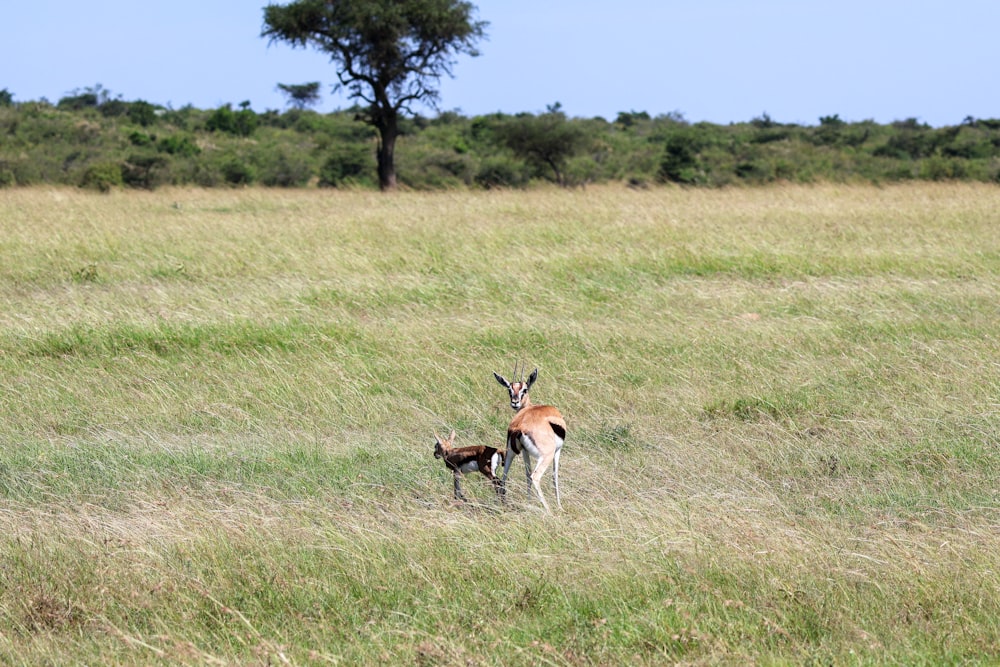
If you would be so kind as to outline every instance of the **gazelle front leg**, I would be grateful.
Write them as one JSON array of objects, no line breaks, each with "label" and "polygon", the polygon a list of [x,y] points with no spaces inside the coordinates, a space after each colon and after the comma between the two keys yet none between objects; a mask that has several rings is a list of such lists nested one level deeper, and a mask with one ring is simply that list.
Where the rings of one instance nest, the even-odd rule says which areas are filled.
[{"label": "gazelle front leg", "polygon": [[503,501],[506,501],[506,485],[510,468],[517,455],[510,446],[510,442],[504,456],[503,474],[500,482],[500,494]]},{"label": "gazelle front leg", "polygon": [[[527,449],[522,449],[520,453],[524,461],[527,490],[529,497],[534,489],[548,512],[549,508],[541,492],[537,479],[539,479],[547,466],[547,462],[542,466],[544,459],[540,457],[534,468],[534,474],[532,466],[532,459]],[[500,484],[502,490],[502,495],[505,500],[506,492],[506,483],[509,475],[509,471],[512,464],[517,455],[513,453],[513,447],[509,446],[505,457],[503,477]]]},{"label": "gazelle front leg", "polygon": [[527,491],[529,498],[531,494],[533,482],[532,477],[532,460],[526,448],[522,452],[527,482]]}]

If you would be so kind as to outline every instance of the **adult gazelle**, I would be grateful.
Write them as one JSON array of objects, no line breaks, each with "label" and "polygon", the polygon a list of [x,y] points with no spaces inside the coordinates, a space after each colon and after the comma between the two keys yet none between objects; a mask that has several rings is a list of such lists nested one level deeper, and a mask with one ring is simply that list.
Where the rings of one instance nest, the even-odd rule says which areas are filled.
[{"label": "adult gazelle", "polygon": [[[560,452],[566,437],[566,423],[558,409],[548,405],[533,405],[527,393],[539,375],[536,367],[525,382],[523,378],[513,382],[494,372],[495,379],[508,390],[511,408],[516,412],[507,429],[507,453],[504,459],[504,470],[502,482],[504,490],[511,465],[517,454],[521,454],[525,464],[529,495],[534,490],[546,511],[552,512],[541,491],[540,480],[551,463],[557,506],[561,509],[558,479]],[[517,376],[516,364],[513,378]]]}]

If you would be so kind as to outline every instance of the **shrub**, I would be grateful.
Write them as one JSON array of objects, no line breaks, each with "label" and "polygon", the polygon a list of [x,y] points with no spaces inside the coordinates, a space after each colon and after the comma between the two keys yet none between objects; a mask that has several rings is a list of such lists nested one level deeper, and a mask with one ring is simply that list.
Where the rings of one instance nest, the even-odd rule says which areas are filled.
[{"label": "shrub", "polygon": [[878,147],[873,151],[873,155],[902,159],[917,159],[931,155],[935,146],[933,131],[926,127],[920,125],[912,118],[905,121],[899,121],[893,124],[895,132],[886,143]]},{"label": "shrub", "polygon": [[760,162],[753,160],[741,162],[736,164],[735,169],[735,173],[737,177],[743,180],[761,182],[769,180],[769,171],[766,165]]},{"label": "shrub", "polygon": [[248,108],[243,108],[235,113],[229,103],[213,111],[206,122],[206,129],[211,132],[223,132],[237,136],[248,137],[255,131],[259,122],[256,114]]},{"label": "shrub", "polygon": [[324,125],[322,116],[313,111],[293,109],[283,115],[288,117],[285,127],[289,127],[300,133],[309,134],[323,130]]},{"label": "shrub", "polygon": [[938,156],[934,156],[921,162],[918,172],[918,178],[937,181],[963,178],[967,175],[963,160],[949,159]]},{"label": "shrub", "polygon": [[582,130],[580,125],[570,122],[562,111],[558,111],[558,104],[546,113],[538,116],[527,114],[520,115],[495,127],[494,131],[497,138],[504,146],[537,170],[540,175],[551,170],[553,179],[557,184],[566,185],[565,170],[567,161],[583,150],[590,139]]},{"label": "shrub", "polygon": [[309,162],[297,153],[282,149],[275,153],[269,154],[266,163],[261,166],[259,180],[264,185],[274,187],[300,187],[306,185],[313,175],[313,169]]},{"label": "shrub", "polygon": [[201,162],[195,163],[189,174],[189,181],[201,187],[211,188],[212,187],[218,187],[224,184],[224,178],[220,169],[217,165]]},{"label": "shrub", "polygon": [[256,129],[259,123],[257,116],[253,111],[248,108],[244,108],[235,114],[236,120],[236,135],[244,137],[249,137]]},{"label": "shrub", "polygon": [[129,142],[134,146],[141,147],[153,145],[153,138],[149,135],[143,132],[137,131],[133,131],[128,136]]},{"label": "shrub", "polygon": [[84,170],[81,180],[80,186],[86,188],[95,189],[101,192],[109,192],[114,186],[123,186],[122,168],[120,164],[113,162],[100,162],[91,165]]},{"label": "shrub", "polygon": [[128,104],[127,115],[130,121],[143,127],[147,127],[155,123],[157,117],[155,107],[151,104],[142,100],[138,100]]},{"label": "shrub", "polygon": [[337,144],[319,171],[319,185],[323,187],[337,187],[351,183],[366,183],[371,181],[372,175],[373,159],[367,146],[351,144]]},{"label": "shrub", "polygon": [[229,103],[213,111],[206,122],[206,129],[211,132],[224,132],[236,134],[235,127],[235,115]]},{"label": "shrub", "polygon": [[61,109],[77,111],[82,109],[98,107],[98,95],[93,92],[85,92],[79,94],[63,97],[57,103],[57,107]]},{"label": "shrub", "polygon": [[127,115],[128,111],[128,103],[127,103],[120,99],[113,99],[100,104],[99,108],[102,115],[109,118],[120,117]]},{"label": "shrub", "polygon": [[227,184],[235,186],[240,185],[249,185],[256,181],[256,173],[253,166],[236,157],[231,157],[224,161],[221,166],[221,171],[224,179]]},{"label": "shrub", "polygon": [[455,179],[467,185],[472,183],[474,168],[468,156],[449,150],[440,150],[431,152],[423,158],[415,171],[421,174],[432,175],[435,171],[443,176],[442,186],[454,184]]},{"label": "shrub", "polygon": [[177,109],[168,109],[163,112],[162,116],[159,116],[160,120],[181,130],[194,130],[200,120],[202,113],[189,104]]},{"label": "shrub", "polygon": [[123,182],[131,187],[151,190],[169,181],[169,161],[161,155],[136,153],[129,156],[121,170]]},{"label": "shrub", "polygon": [[165,153],[187,157],[191,157],[199,154],[201,150],[190,135],[175,134],[161,139],[157,144],[157,150]]},{"label": "shrub", "polygon": [[568,161],[565,170],[565,177],[564,184],[571,187],[582,187],[601,180],[601,174],[600,165],[595,161],[591,155],[578,155]]},{"label": "shrub", "polygon": [[652,120],[648,112],[643,111],[637,112],[633,110],[629,112],[619,112],[614,122],[624,128],[629,128],[641,121],[647,121]]},{"label": "shrub", "polygon": [[475,183],[487,189],[509,187],[522,187],[526,184],[528,179],[524,164],[508,157],[499,156],[485,159],[481,164],[474,178]]},{"label": "shrub", "polygon": [[45,182],[55,182],[56,178],[46,178],[46,174],[43,172],[42,165],[39,160],[25,159],[19,159],[6,162],[6,169],[12,173],[13,180],[11,184],[21,186],[38,184]]},{"label": "shrub", "polygon": [[658,173],[658,179],[662,182],[671,182],[689,185],[693,185],[706,182],[706,170],[700,159],[700,152],[709,145],[709,141],[700,128],[679,126],[666,139],[664,152]]}]

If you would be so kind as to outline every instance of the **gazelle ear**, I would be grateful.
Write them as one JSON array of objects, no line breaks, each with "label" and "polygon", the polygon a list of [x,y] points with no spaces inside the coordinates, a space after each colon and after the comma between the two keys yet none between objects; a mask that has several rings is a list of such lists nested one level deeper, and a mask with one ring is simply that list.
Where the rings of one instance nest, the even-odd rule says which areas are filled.
[{"label": "gazelle ear", "polygon": [[434,431],[434,436],[437,444],[442,444],[442,441],[439,435],[435,432]]},{"label": "gazelle ear", "polygon": [[510,384],[504,377],[500,375],[493,371],[493,374],[498,383],[508,389],[510,388]]},{"label": "gazelle ear", "polygon": [[451,443],[454,441],[456,434],[454,430],[452,430],[448,441]]},{"label": "gazelle ear", "polygon": [[538,369],[536,367],[530,375],[527,381],[526,385],[529,390],[531,386],[537,379],[538,373]]}]

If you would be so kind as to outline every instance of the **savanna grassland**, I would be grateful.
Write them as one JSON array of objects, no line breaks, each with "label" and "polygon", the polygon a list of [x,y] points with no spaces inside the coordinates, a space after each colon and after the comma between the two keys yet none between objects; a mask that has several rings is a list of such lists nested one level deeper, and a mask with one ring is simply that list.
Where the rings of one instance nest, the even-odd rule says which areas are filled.
[{"label": "savanna grassland", "polygon": [[[888,187],[823,185],[711,190],[664,188],[412,193],[169,189],[101,195],[69,189],[0,189],[0,664],[287,664],[550,665],[996,663],[1000,654],[1000,188],[973,184],[911,184]],[[516,359],[541,370],[532,397],[559,406],[570,425],[560,475],[563,509],[548,517],[526,493],[521,462],[514,463],[507,506],[500,509],[483,477],[466,477],[467,505],[453,502],[451,475],[432,457],[433,432],[458,431],[457,444],[500,444],[511,410],[491,371],[510,372]],[[549,474],[542,487],[554,502]]]}]

